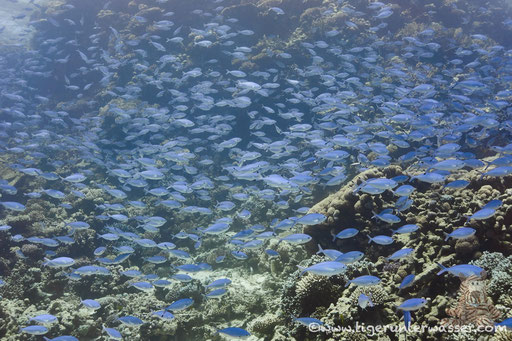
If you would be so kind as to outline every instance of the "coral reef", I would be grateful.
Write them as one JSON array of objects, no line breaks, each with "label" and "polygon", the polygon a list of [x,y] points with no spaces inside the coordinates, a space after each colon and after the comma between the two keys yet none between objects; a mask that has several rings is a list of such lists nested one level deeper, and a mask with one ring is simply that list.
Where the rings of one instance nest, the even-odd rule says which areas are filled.
[{"label": "coral reef", "polygon": [[[332,303],[336,301],[342,290],[345,279],[341,276],[328,277],[315,275],[307,273],[298,278],[299,271],[296,271],[293,277],[290,277],[283,287],[283,293],[280,300],[280,305],[285,315],[302,316],[308,316],[313,315],[319,309],[324,309]],[[314,255],[310,260],[304,262],[304,266],[308,266],[323,258]]]},{"label": "coral reef", "polygon": [[[160,242],[177,240],[176,234],[185,230],[198,239],[198,227],[209,225],[210,217],[162,207],[159,197],[144,196],[144,215],[165,217],[166,223],[155,233],[141,230],[139,209],[126,206],[123,213],[133,219],[125,223],[104,223],[97,217],[104,212],[108,219],[114,212],[99,208],[103,205],[125,203],[107,194],[101,186],[114,183],[134,197],[145,194],[143,189],[132,187],[109,172],[116,167],[132,168],[137,157],[153,157],[155,146],[174,145],[169,149],[183,158],[163,153],[157,165],[166,172],[162,187],[199,172],[185,159],[193,153],[186,142],[204,139],[207,145],[213,144],[225,128],[240,136],[254,133],[243,113],[212,98],[225,84],[207,94],[197,90],[209,81],[196,85],[186,73],[198,65],[202,74],[213,72],[216,63],[222,81],[226,79],[225,70],[239,69],[248,73],[279,69],[280,78],[270,74],[265,80],[283,81],[284,101],[323,101],[293,87],[293,74],[307,75],[307,90],[318,88],[328,75],[351,90],[355,82],[361,82],[361,92],[378,83],[384,86],[375,89],[375,103],[321,105],[311,113],[332,122],[329,112],[348,111],[337,119],[344,124],[352,120],[367,128],[367,133],[391,133],[379,127],[388,121],[371,123],[386,85],[396,80],[386,73],[392,68],[408,71],[415,66],[414,80],[433,79],[443,71],[450,79],[489,71],[466,67],[454,78],[446,66],[462,57],[458,44],[485,51],[512,45],[512,35],[502,27],[510,14],[505,0],[491,2],[446,0],[418,1],[392,0],[387,3],[397,17],[383,30],[371,31],[371,22],[363,17],[372,1],[296,0],[199,1],[165,0],[53,1],[34,15],[33,26],[37,28],[31,47],[41,52],[52,73],[50,83],[33,78],[27,84],[49,100],[39,111],[57,121],[47,140],[37,138],[38,123],[32,110],[12,109],[37,130],[27,137],[32,149],[44,148],[50,157],[42,159],[41,166],[64,175],[80,170],[91,176],[81,197],[66,197],[66,202],[45,196],[28,200],[25,211],[4,216],[1,221],[25,237],[72,237],[74,242],[45,250],[75,258],[75,268],[98,261],[91,251],[104,245],[111,260],[117,244],[97,238],[109,225]],[[338,187],[305,186],[296,202],[328,217],[323,223],[302,227],[314,240],[302,246],[279,243],[276,237],[264,245],[280,254],[273,259],[260,249],[247,250],[248,259],[241,261],[229,255],[240,246],[226,242],[236,233],[255,223],[271,226],[275,218],[299,214],[287,206],[296,199],[294,191],[271,190],[272,201],[261,198],[269,193],[243,181],[220,181],[203,197],[196,188],[186,205],[205,205],[219,201],[236,191],[257,194],[239,206],[250,208],[254,216],[248,221],[235,216],[227,237],[209,236],[197,244],[193,239],[179,240],[179,248],[210,264],[215,272],[204,271],[188,283],[174,281],[171,287],[140,293],[120,271],[136,270],[170,279],[176,267],[190,261],[172,258],[164,252],[139,248],[121,264],[107,264],[111,277],[92,276],[74,280],[41,264],[49,253],[30,240],[13,241],[14,236],[0,231],[0,273],[7,284],[0,289],[0,338],[7,340],[29,340],[19,329],[33,315],[46,312],[64,316],[52,330],[53,335],[69,333],[86,340],[101,338],[103,324],[120,328],[128,340],[220,340],[212,325],[238,324],[265,340],[395,340],[403,336],[384,334],[372,336],[342,332],[327,335],[309,332],[306,327],[292,322],[290,316],[319,318],[328,325],[350,326],[357,322],[390,326],[402,323],[394,307],[408,297],[432,297],[427,306],[412,316],[417,325],[489,325],[512,310],[512,255],[512,220],[512,176],[482,177],[478,171],[465,169],[451,172],[446,180],[465,179],[470,184],[462,190],[412,180],[417,190],[409,196],[414,205],[398,214],[401,224],[418,224],[419,231],[405,235],[394,234],[393,245],[368,244],[368,236],[390,235],[396,227],[372,218],[375,212],[394,207],[397,197],[389,190],[375,196],[353,190],[369,178],[420,175],[423,160],[403,161],[400,165],[380,166],[381,156],[371,151],[366,162],[351,154],[343,165],[350,181]],[[35,162],[32,156],[20,161],[20,155],[3,153],[6,146],[17,145],[20,135],[1,133],[0,177],[22,193],[41,188],[70,189],[64,185],[32,177],[16,170]],[[327,259],[314,255],[319,245],[342,252],[363,251],[365,258],[349,266],[345,274],[329,277],[306,274],[300,277],[296,264],[307,266]],[[420,49],[424,43],[410,39],[429,29],[436,33],[443,54],[436,54],[431,64],[420,58],[408,60],[401,49],[381,50],[382,43],[401,45],[410,40]],[[462,281],[456,306],[448,308],[458,278],[437,276],[437,261],[445,266],[468,263],[484,267],[490,279],[468,278]],[[244,37],[238,48],[250,52],[233,55],[226,47],[234,41],[210,24],[213,18],[231,19],[229,29],[238,30],[237,21],[255,33]],[[177,314],[176,321],[162,321],[149,314],[184,296],[196,301],[191,312]],[[222,300],[206,299],[203,285],[222,275],[233,279],[233,285]],[[504,202],[489,219],[466,221],[466,217],[494,198]],[[188,110],[203,134],[187,137],[177,122]],[[167,37],[184,38],[173,45],[153,23],[172,11],[174,24]],[[350,278],[377,273],[382,283],[371,287],[344,286]],[[205,178],[227,173],[221,153],[212,153],[213,164],[204,167]],[[115,320],[120,313],[143,317],[148,322],[136,332]],[[486,336],[464,334],[407,336],[407,340],[476,339]],[[444,241],[445,235],[462,226],[472,226],[477,232],[470,238]],[[392,156],[435,147],[430,138],[420,147],[399,148],[392,144],[384,147]],[[473,110],[496,113],[505,127],[508,110],[490,102]],[[80,298],[97,298],[103,308],[92,315],[80,307]],[[490,162],[492,153],[487,140],[474,147],[474,156]],[[411,259],[396,261],[385,259],[400,248],[415,248]],[[423,128],[438,119],[435,110],[421,109],[423,118],[414,123]],[[371,295],[375,307],[361,311],[356,302],[360,293]],[[93,228],[70,233],[67,221],[90,221]],[[351,240],[332,239],[333,235],[348,227],[360,230]],[[397,287],[407,274],[416,274],[414,285],[400,292]],[[368,52],[363,61],[349,61],[352,48]],[[393,55],[388,65],[376,65],[380,52]],[[167,257],[163,265],[143,261],[154,254]],[[99,124],[87,133],[81,120],[97,119]],[[72,127],[70,136],[54,144],[57,134]],[[436,143],[445,143],[461,132],[447,132]],[[70,73],[81,92],[68,91]],[[123,146],[125,153],[109,154],[110,145]],[[226,127],[215,110],[237,123]],[[496,340],[511,340],[509,331],[495,334]],[[340,64],[344,74],[322,72]],[[20,195],[2,193],[2,200],[19,200]],[[77,46],[95,62],[90,64],[79,56]],[[286,208],[278,208],[272,200],[277,197],[286,201]],[[419,132],[400,126],[397,136]],[[337,132],[327,129],[317,137],[320,141]],[[478,46],[473,40],[475,33],[487,36]],[[282,172],[295,172],[296,159],[289,158],[290,168]],[[320,58],[320,49],[327,49],[333,58]],[[1,93],[2,112],[11,106]],[[244,150],[232,148],[229,162]],[[313,160],[313,173],[320,173],[322,165]],[[258,99],[258,105],[246,110],[260,111],[264,100]],[[316,145],[306,152],[308,158],[318,152]],[[452,111],[453,107],[439,107],[441,114]],[[66,29],[73,19],[79,30]],[[99,156],[101,149],[111,161],[105,162]],[[222,264],[215,261],[220,255],[228,255]],[[213,40],[208,47],[201,46],[200,41]],[[482,124],[482,136],[492,130]],[[266,142],[268,131],[262,130],[261,140]],[[102,62],[115,66],[105,72]],[[80,159],[74,164],[54,161]],[[481,60],[499,59],[490,53]],[[271,8],[280,7],[285,14],[278,14]],[[325,93],[339,91],[326,85]],[[70,59],[64,66],[57,58]],[[310,110],[301,102],[298,110]],[[185,96],[185,91],[204,97]],[[25,71],[36,73],[35,65]],[[157,43],[168,48],[160,52]],[[167,136],[155,128],[165,128]],[[272,98],[267,101],[285,105]],[[302,147],[290,144],[289,149]]]},{"label": "coral reef", "polygon": [[249,329],[253,331],[257,335],[263,337],[273,334],[277,326],[284,324],[285,320],[284,318],[279,316],[275,314],[267,314],[258,317],[249,325]]}]

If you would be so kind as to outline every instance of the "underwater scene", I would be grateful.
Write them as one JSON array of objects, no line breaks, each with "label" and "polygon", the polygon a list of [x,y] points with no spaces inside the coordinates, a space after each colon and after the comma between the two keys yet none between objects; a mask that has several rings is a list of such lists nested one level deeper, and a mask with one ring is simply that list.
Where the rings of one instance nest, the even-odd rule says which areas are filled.
[{"label": "underwater scene", "polygon": [[0,0],[0,341],[78,340],[189,341],[247,340],[251,341],[420,340],[512,341],[512,0]]}]

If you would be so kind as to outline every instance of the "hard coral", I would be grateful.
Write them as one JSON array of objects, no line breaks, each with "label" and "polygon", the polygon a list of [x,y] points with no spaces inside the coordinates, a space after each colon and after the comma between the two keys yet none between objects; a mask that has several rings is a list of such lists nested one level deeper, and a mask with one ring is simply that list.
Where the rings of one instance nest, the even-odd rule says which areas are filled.
[{"label": "hard coral", "polygon": [[[297,282],[296,291],[297,299],[301,301],[302,310],[310,310],[322,305],[326,306],[335,301],[338,287],[332,283],[328,277],[313,275],[309,274],[304,276]],[[311,313],[315,310],[307,312]]]},{"label": "hard coral", "polygon": [[490,281],[488,285],[488,294],[497,302],[502,302],[512,294],[512,256],[506,257],[501,253],[497,252],[483,252],[482,256],[478,259],[470,263],[486,269],[490,277]]}]

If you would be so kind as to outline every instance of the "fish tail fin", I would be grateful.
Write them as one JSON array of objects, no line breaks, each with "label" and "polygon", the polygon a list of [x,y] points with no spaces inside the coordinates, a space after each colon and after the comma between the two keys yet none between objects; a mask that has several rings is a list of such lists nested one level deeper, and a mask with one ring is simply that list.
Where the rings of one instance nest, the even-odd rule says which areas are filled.
[{"label": "fish tail fin", "polygon": [[302,276],[306,271],[306,267],[305,267],[298,265],[297,264],[297,268],[302,271],[301,272],[299,275],[300,276]]},{"label": "fish tail fin", "polygon": [[319,249],[316,253],[317,255],[324,252],[323,251],[323,250],[320,244],[317,244]]},{"label": "fish tail fin", "polygon": [[411,315],[410,311],[404,311],[404,319],[405,329],[408,330],[411,324]]},{"label": "fish tail fin", "polygon": [[435,263],[442,269],[436,274],[439,275],[440,275],[444,273],[447,269],[446,267],[439,263]]},{"label": "fish tail fin", "polygon": [[[478,179],[479,181],[482,180],[485,175],[485,173],[481,171],[476,169],[475,172],[476,170],[476,172],[481,174],[479,178]],[[485,169],[483,170],[487,169],[487,167],[491,164],[489,163]]]},{"label": "fish tail fin", "polygon": [[368,243],[369,245],[372,241],[372,237],[371,239],[370,235],[367,235],[368,239],[369,238]]},{"label": "fish tail fin", "polygon": [[442,233],[446,236],[445,237],[444,241],[447,241],[450,237],[448,233],[444,232]]},{"label": "fish tail fin", "polygon": [[353,191],[354,194],[358,193],[363,186],[364,188],[364,184],[365,186],[367,182],[365,179],[363,182],[356,187]]},{"label": "fish tail fin", "polygon": [[351,280],[350,280],[348,281],[347,281],[344,287],[346,288],[347,287],[351,284]]},{"label": "fish tail fin", "polygon": [[[486,165],[487,166],[483,169],[485,170],[489,169],[488,168],[491,164],[491,162],[489,161],[482,160],[482,163],[483,161]],[[477,172],[479,172],[478,169]]]}]

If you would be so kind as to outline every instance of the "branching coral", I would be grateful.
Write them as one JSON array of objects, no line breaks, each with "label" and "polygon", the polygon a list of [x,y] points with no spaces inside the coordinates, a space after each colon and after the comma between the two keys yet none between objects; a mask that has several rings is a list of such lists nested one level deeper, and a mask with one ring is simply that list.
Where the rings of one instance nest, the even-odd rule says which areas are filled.
[{"label": "branching coral", "polygon": [[484,252],[478,260],[471,262],[472,264],[485,268],[491,278],[488,287],[488,294],[497,302],[502,302],[512,294],[512,257],[505,257],[502,253],[494,252],[492,253],[488,252]]}]

